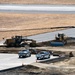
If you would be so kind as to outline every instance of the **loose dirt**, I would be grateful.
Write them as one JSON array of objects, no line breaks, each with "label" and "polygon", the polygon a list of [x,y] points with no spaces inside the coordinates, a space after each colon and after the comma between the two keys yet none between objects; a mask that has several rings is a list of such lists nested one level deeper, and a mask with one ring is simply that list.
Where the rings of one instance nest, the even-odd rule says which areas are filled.
[{"label": "loose dirt", "polygon": [[45,68],[45,69],[34,66],[30,65],[26,66],[24,66],[20,68],[15,69],[6,71],[0,73],[0,75],[74,75],[75,73],[75,69],[66,68],[68,69],[64,68],[66,69],[58,68]]},{"label": "loose dirt", "polygon": [[13,4],[11,3],[18,4],[75,4],[75,0],[0,0],[0,3],[8,3]]},{"label": "loose dirt", "polygon": [[73,14],[23,14],[9,13],[0,13],[0,33],[1,37],[0,35],[0,40],[3,38],[8,38],[12,36],[19,35],[26,36],[38,34],[42,33],[55,31],[57,30],[61,30],[64,28],[49,29],[52,27],[53,28],[54,27],[58,27],[71,26],[75,26],[75,15]]}]

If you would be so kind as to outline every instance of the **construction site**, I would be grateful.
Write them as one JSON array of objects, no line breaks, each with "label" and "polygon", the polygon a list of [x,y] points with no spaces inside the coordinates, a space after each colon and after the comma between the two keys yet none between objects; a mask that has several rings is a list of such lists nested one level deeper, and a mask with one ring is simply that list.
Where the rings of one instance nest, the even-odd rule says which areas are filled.
[{"label": "construction site", "polygon": [[[0,54],[1,52],[0,57],[1,61],[0,62],[1,63],[0,70],[1,73],[0,74],[2,75],[6,74],[4,75],[11,75],[9,74],[14,75],[12,74],[16,75],[17,74],[24,75],[26,74],[31,75],[35,74],[33,75],[74,75],[75,71],[75,66],[74,68],[75,62],[75,56],[74,58],[75,54],[75,41],[74,32],[73,32],[75,29],[73,28],[68,28],[70,29],[61,30],[63,31],[58,31],[47,33],[35,35],[26,37],[27,36],[11,36],[13,37],[6,39],[4,37],[2,41],[0,41]],[[39,60],[36,59],[36,54],[37,54],[42,51],[47,51],[51,54],[50,57],[51,58]],[[25,49],[29,50],[31,53],[32,54],[31,57],[25,58],[18,58],[18,52],[22,50],[26,50]],[[3,61],[8,61],[5,63],[3,63]],[[44,38],[47,37],[47,34],[49,38]],[[67,33],[70,32],[71,32],[72,30],[72,33]],[[7,56],[8,58],[8,59],[6,58]],[[3,56],[3,60],[2,58]],[[12,61],[13,60],[15,61]]]},{"label": "construction site", "polygon": [[33,0],[29,1],[25,0],[4,0],[2,1],[0,0],[0,39],[0,75],[75,75],[75,1],[73,0],[55,0],[51,1],[47,0],[48,1],[43,0],[39,1],[40,0]]}]

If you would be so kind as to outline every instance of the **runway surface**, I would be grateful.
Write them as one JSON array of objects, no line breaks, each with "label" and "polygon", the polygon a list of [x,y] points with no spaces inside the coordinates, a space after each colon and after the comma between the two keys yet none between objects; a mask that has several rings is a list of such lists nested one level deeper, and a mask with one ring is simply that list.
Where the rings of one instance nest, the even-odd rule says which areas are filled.
[{"label": "runway surface", "polygon": [[75,6],[73,5],[26,5],[22,4],[24,5],[20,4],[0,4],[0,12],[6,12],[19,13],[50,13],[54,14],[52,13],[56,14],[54,13],[67,14],[75,14]]}]

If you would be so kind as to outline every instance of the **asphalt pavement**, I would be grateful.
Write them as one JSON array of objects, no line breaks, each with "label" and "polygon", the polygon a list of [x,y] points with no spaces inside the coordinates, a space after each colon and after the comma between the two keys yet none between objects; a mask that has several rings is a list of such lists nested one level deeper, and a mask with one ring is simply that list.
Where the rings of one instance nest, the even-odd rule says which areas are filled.
[{"label": "asphalt pavement", "polygon": [[0,4],[0,12],[7,12],[20,13],[53,13],[51,14],[55,13],[54,14],[58,13],[63,14],[75,14],[75,5],[36,5],[38,4],[32,5],[34,4],[29,5],[25,4],[27,5],[23,4]]}]

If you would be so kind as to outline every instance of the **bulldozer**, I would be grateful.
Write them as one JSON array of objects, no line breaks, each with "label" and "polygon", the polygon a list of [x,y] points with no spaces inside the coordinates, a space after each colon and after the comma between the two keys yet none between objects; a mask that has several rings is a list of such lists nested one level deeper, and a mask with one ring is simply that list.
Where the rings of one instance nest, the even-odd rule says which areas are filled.
[{"label": "bulldozer", "polygon": [[63,33],[57,33],[59,34],[55,35],[55,40],[52,40],[50,43],[51,46],[63,46],[67,43],[67,39],[68,37]]},{"label": "bulldozer", "polygon": [[57,33],[59,34],[55,35],[55,41],[60,41],[58,42],[62,41],[61,42],[66,41],[67,37],[68,38],[64,33]]}]

